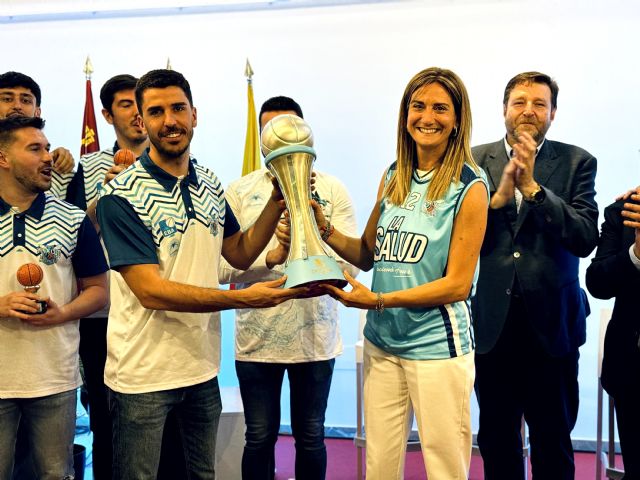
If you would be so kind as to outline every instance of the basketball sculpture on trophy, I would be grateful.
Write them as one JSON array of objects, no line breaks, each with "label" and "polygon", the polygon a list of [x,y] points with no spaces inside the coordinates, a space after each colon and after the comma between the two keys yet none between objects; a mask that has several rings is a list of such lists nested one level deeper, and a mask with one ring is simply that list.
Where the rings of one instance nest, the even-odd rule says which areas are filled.
[{"label": "basketball sculpture on trophy", "polygon": [[[40,287],[40,284],[43,279],[43,270],[38,264],[32,263],[27,263],[19,267],[16,273],[18,282],[23,286],[25,291],[29,293],[37,293]],[[45,313],[47,310],[47,303],[42,300],[36,300],[39,310],[37,314]]]},{"label": "basketball sculpture on trophy", "polygon": [[310,183],[312,168],[316,155],[313,147],[313,134],[307,123],[298,116],[286,114],[275,117],[265,125],[261,137],[261,146],[265,159],[265,164],[278,181],[289,213],[291,229],[291,240],[289,254],[285,264],[285,273],[287,277],[285,288],[301,286],[312,286],[319,283],[329,283],[342,288],[347,284],[341,269],[335,259],[326,252],[310,205],[311,193]]}]

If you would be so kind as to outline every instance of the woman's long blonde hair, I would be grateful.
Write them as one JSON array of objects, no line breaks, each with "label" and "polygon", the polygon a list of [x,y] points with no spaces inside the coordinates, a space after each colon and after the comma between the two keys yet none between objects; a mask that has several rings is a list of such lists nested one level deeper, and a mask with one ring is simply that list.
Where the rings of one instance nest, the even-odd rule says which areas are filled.
[{"label": "woman's long blonde hair", "polygon": [[468,164],[478,172],[478,168],[472,157],[470,145],[472,122],[469,98],[465,86],[459,77],[452,71],[435,67],[431,67],[420,72],[413,77],[405,88],[399,111],[397,137],[397,157],[396,168],[385,187],[383,196],[388,198],[394,205],[401,205],[405,200],[410,190],[413,170],[417,164],[417,150],[415,142],[407,130],[407,120],[410,102],[414,93],[423,86],[436,83],[443,87],[451,97],[456,115],[457,127],[450,135],[446,151],[442,163],[437,167],[427,193],[427,199],[434,200],[443,198],[451,183],[459,181],[464,163]]}]

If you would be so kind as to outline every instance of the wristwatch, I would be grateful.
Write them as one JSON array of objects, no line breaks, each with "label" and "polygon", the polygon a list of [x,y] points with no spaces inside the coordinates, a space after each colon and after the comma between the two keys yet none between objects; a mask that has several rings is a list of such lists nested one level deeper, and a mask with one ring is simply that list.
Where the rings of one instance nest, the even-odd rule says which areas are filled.
[{"label": "wristwatch", "polygon": [[536,188],[529,196],[523,196],[523,199],[527,202],[532,204],[537,205],[542,203],[546,197],[546,193],[538,183]]}]

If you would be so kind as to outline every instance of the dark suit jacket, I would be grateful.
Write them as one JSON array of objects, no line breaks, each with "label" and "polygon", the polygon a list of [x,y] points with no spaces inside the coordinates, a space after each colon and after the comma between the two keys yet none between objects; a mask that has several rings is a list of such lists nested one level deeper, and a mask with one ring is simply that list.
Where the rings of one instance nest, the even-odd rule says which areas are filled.
[{"label": "dark suit jacket", "polygon": [[[596,246],[598,237],[598,213],[594,185],[597,163],[595,158],[583,149],[546,139],[535,160],[534,177],[544,190],[547,198],[538,206],[523,201],[518,215],[514,199],[503,208],[489,211],[487,228],[480,256],[480,275],[473,307],[476,347],[478,353],[487,353],[494,347],[503,329],[509,308],[516,278],[519,284],[515,286],[525,303],[532,327],[544,349],[553,356],[561,356],[577,350],[586,340],[586,318],[589,308],[585,293],[580,287],[578,276],[579,257],[587,257]],[[497,190],[504,167],[508,161],[503,140],[473,148],[473,157],[487,173],[491,195]]]},{"label": "dark suit jacket", "polygon": [[614,397],[623,389],[631,384],[640,385],[640,350],[638,346],[638,339],[640,331],[640,310],[638,306],[640,298],[640,272],[631,261],[628,248],[634,243],[634,229],[624,226],[621,214],[624,201],[618,201],[605,209],[605,220],[602,226],[601,236],[596,254],[587,270],[586,279],[587,288],[594,297],[604,299],[616,298],[611,321],[606,331],[602,379],[603,387]]}]

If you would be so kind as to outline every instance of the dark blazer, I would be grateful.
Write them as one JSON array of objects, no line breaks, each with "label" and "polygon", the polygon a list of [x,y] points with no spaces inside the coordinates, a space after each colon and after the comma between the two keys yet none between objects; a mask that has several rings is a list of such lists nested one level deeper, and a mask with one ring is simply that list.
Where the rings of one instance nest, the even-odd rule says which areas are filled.
[{"label": "dark blazer", "polygon": [[[544,190],[547,198],[538,206],[523,201],[519,215],[514,200],[503,208],[489,211],[487,228],[480,256],[480,275],[473,305],[474,322],[477,354],[487,353],[495,346],[506,320],[514,287],[525,303],[533,329],[544,349],[551,355],[561,356],[575,350],[586,341],[586,317],[589,313],[586,295],[580,287],[578,276],[579,257],[587,257],[595,247],[598,239],[598,214],[594,186],[597,164],[596,159],[582,148],[546,139],[535,160],[534,177]],[[487,173],[491,195],[495,192],[508,159],[503,140],[473,148],[474,159]],[[520,285],[514,286],[516,277]]]},{"label": "dark blazer", "polygon": [[[625,201],[618,201],[606,208],[604,214],[605,220],[602,226],[601,236],[596,254],[587,270],[586,283],[588,290],[594,297],[602,299],[616,298],[611,321],[606,331],[602,377],[603,387],[614,397],[625,387],[632,383],[640,386],[640,349],[638,345],[640,330],[640,310],[638,306],[640,298],[640,272],[631,261],[628,248],[634,243],[634,229],[623,225],[622,209]],[[635,382],[629,381],[635,378]]]}]

